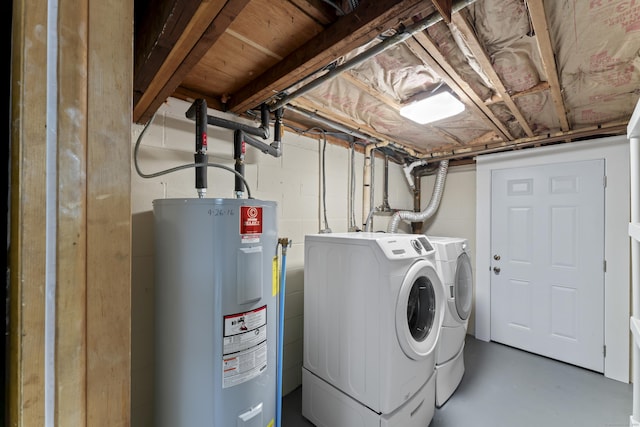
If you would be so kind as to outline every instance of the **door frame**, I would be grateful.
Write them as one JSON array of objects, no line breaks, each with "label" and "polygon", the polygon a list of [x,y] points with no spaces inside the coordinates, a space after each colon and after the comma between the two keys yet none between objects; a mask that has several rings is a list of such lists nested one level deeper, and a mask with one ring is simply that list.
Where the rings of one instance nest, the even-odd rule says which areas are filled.
[{"label": "door frame", "polygon": [[486,342],[490,340],[490,302],[491,196],[491,170],[587,160],[605,159],[605,172],[607,176],[607,187],[605,193],[605,257],[607,264],[605,279],[604,340],[607,349],[604,366],[604,376],[623,382],[629,382],[630,371],[629,367],[630,353],[629,337],[630,295],[630,262],[628,230],[630,203],[628,141],[624,135],[553,146],[477,157],[476,196],[476,252],[475,337]]}]

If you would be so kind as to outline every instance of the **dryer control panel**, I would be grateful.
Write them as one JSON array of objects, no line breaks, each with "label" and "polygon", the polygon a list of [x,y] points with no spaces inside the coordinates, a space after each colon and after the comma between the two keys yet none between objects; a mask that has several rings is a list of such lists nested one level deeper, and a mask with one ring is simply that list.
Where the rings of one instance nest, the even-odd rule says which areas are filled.
[{"label": "dryer control panel", "polygon": [[427,256],[435,253],[434,248],[425,236],[421,235],[411,235],[395,235],[382,238],[378,240],[378,244],[385,254],[388,259],[395,259],[414,258],[417,256]]}]

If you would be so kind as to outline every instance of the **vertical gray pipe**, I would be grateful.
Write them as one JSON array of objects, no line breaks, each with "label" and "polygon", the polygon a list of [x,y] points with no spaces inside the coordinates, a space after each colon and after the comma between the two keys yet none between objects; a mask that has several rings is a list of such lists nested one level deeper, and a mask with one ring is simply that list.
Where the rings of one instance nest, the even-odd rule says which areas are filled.
[{"label": "vertical gray pipe", "polygon": [[369,205],[370,208],[367,217],[364,231],[368,232],[372,231],[373,214],[375,210],[374,200],[375,178],[375,155],[376,147],[371,152],[371,159],[370,174],[371,178],[370,182]]}]

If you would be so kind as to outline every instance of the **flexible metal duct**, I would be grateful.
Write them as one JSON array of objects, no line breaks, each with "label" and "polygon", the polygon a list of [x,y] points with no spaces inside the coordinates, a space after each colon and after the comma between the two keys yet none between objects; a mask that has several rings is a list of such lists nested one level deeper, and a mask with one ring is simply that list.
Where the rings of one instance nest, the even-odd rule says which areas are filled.
[{"label": "flexible metal duct", "polygon": [[448,170],[448,160],[442,160],[439,164],[439,168],[437,174],[432,195],[429,203],[425,209],[421,212],[403,211],[396,212],[389,223],[387,231],[390,233],[396,233],[401,220],[408,222],[423,222],[425,221],[435,214],[439,206],[444,188],[446,177]]}]

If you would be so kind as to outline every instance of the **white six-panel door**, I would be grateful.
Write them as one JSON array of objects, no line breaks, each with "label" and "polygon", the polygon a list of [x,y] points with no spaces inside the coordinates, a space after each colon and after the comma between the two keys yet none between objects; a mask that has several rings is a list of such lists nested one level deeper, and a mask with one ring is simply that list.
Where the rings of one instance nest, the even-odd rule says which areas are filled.
[{"label": "white six-panel door", "polygon": [[592,160],[530,167],[496,170],[492,172],[491,243],[491,340],[600,372],[604,370],[604,195],[605,188],[604,160]]}]

